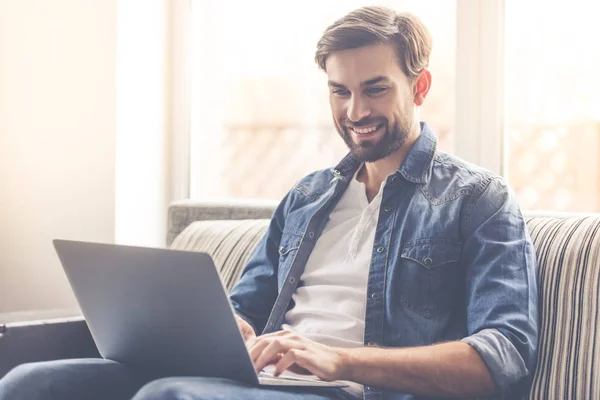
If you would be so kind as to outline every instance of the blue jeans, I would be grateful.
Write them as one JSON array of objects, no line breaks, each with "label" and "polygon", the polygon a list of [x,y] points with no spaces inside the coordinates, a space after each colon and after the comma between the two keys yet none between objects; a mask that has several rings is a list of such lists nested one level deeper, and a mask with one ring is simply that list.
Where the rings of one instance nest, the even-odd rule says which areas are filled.
[{"label": "blue jeans", "polygon": [[115,362],[99,359],[85,359],[81,360],[65,360],[25,364],[17,367],[0,380],[0,400],[150,400],[213,400],[237,399],[290,400],[303,399],[314,400],[350,400],[355,398],[342,390],[329,388],[313,389],[254,386],[226,379],[194,377],[179,377],[156,379]]}]

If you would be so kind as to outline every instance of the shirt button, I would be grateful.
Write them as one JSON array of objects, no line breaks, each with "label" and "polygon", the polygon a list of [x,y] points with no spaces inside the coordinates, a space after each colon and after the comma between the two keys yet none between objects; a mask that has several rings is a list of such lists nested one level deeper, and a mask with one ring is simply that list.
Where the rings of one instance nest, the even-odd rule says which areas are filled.
[{"label": "shirt button", "polygon": [[379,299],[379,295],[377,293],[373,293],[371,296],[372,299],[377,300]]},{"label": "shirt button", "polygon": [[424,265],[431,265],[433,260],[429,257],[426,258],[422,261],[426,264]]},{"label": "shirt button", "polygon": [[396,183],[398,179],[398,178],[397,176],[393,176],[391,179],[391,183]]},{"label": "shirt button", "polygon": [[294,283],[295,282],[295,278],[294,277],[290,277],[289,280],[290,283]]},{"label": "shirt button", "polygon": [[389,212],[393,209],[389,206],[385,206],[384,209],[385,212]]},{"label": "shirt button", "polygon": [[378,247],[376,251],[380,253],[384,251],[385,250],[383,246],[379,246],[381,247]]},{"label": "shirt button", "polygon": [[314,232],[309,232],[309,234],[308,234],[310,238],[313,238],[315,236]]}]

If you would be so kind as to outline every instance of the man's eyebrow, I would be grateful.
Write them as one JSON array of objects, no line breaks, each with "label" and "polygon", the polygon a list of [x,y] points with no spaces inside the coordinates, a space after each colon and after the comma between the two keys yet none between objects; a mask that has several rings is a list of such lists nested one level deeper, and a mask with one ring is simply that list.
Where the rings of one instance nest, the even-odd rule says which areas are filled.
[{"label": "man's eyebrow", "polygon": [[[378,76],[371,79],[365,81],[361,83],[361,87],[363,87],[373,85],[378,83],[390,81],[387,77],[383,76]],[[338,88],[346,89],[346,86],[344,85],[331,80],[328,80],[328,86]]]},{"label": "man's eyebrow", "polygon": [[377,77],[370,79],[361,83],[361,87],[368,86],[375,84],[380,83],[383,81],[389,81],[389,79],[387,77],[383,76],[377,76]]},{"label": "man's eyebrow", "polygon": [[344,85],[331,80],[328,80],[328,86],[332,87],[341,88],[347,88]]}]

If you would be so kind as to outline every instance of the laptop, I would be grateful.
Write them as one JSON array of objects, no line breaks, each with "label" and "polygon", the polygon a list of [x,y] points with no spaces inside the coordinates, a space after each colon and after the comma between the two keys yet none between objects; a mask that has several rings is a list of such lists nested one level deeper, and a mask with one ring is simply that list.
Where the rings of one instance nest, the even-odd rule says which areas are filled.
[{"label": "laptop", "polygon": [[264,371],[257,375],[236,322],[232,308],[212,258],[206,253],[60,240],[53,240],[55,248],[100,354],[104,358],[149,371],[158,377],[179,376],[194,376],[227,378],[255,385],[316,387],[347,387],[343,382],[327,382],[313,376],[305,376],[286,372],[277,378]]}]

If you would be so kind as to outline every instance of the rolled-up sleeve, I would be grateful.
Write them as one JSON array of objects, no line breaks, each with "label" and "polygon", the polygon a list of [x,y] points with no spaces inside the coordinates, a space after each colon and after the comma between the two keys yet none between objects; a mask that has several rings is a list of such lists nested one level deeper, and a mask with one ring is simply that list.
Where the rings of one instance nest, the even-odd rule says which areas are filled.
[{"label": "rolled-up sleeve", "polygon": [[475,198],[465,213],[464,230],[465,243],[462,255],[463,263],[466,267],[466,295],[468,336],[462,340],[476,349],[486,365],[503,398],[510,398],[529,384],[536,365],[538,337],[538,302],[535,255],[533,246],[515,196],[501,178],[494,178],[480,196]]}]

